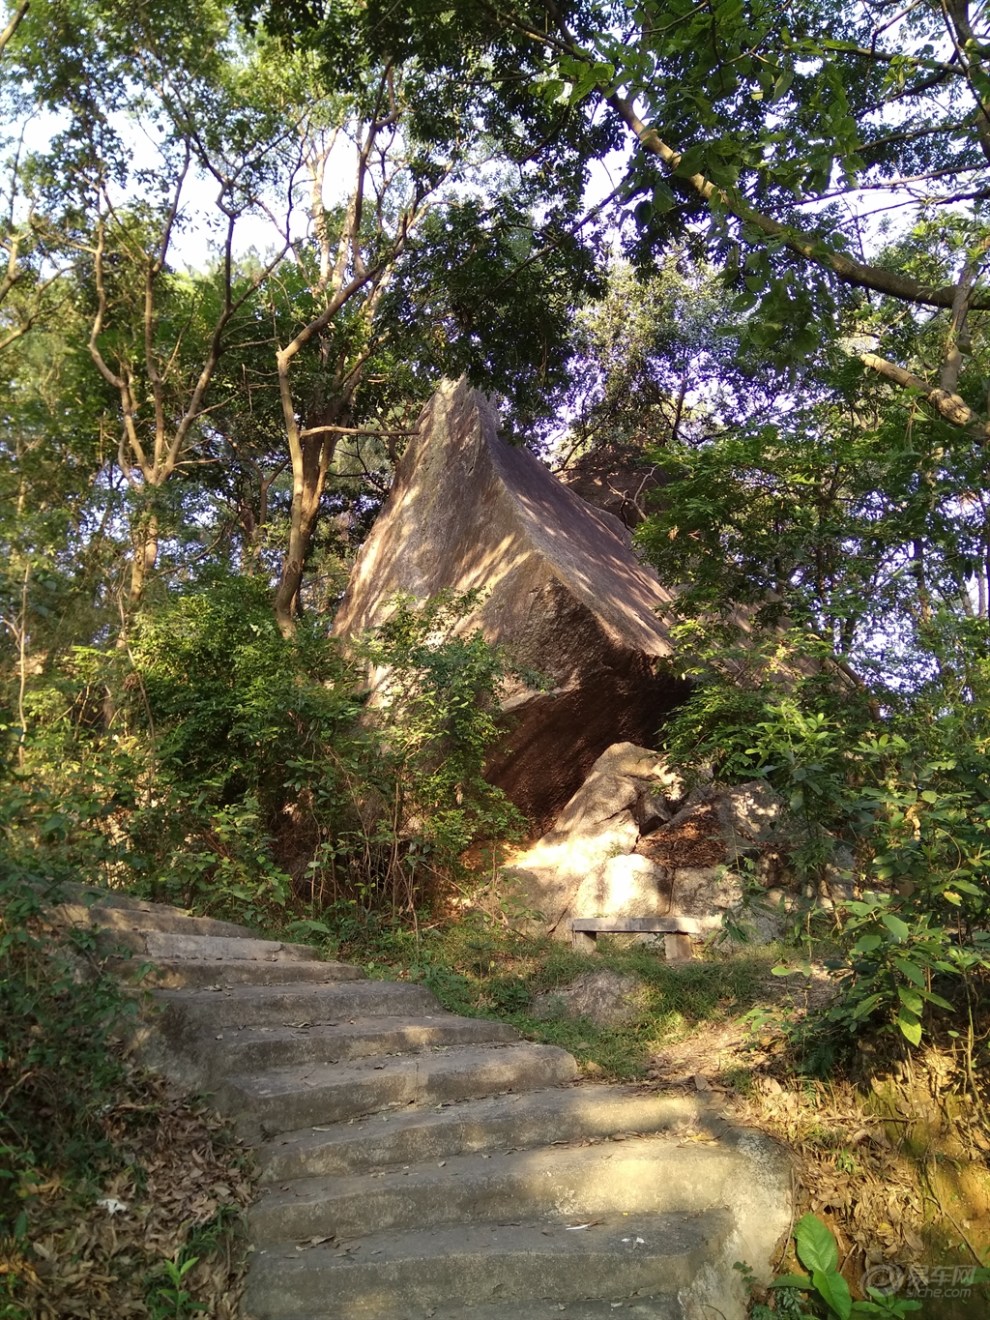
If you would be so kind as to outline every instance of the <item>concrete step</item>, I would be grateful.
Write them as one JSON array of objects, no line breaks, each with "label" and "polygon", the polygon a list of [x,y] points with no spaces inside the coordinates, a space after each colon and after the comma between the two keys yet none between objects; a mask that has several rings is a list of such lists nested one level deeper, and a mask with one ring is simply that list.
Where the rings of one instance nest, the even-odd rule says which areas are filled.
[{"label": "concrete step", "polygon": [[62,902],[52,910],[55,916],[67,924],[118,932],[137,931],[239,938],[243,937],[256,938],[256,934],[247,927],[219,919],[195,916],[181,909],[134,900],[128,905],[100,903]]},{"label": "concrete step", "polygon": [[[363,1018],[419,1013],[438,1014],[442,1011],[433,995],[421,986],[398,982],[375,982],[365,979],[343,979],[319,985],[244,986],[216,991],[199,989],[154,991],[153,998],[163,1009],[161,1027],[171,1036],[181,1036],[197,1032],[213,1035],[229,1028],[271,1026],[276,1027],[347,1023]],[[363,970],[336,964],[347,977],[364,978]]]},{"label": "concrete step", "polygon": [[[696,1320],[696,1311],[689,1316],[676,1297],[668,1295],[615,1300],[584,1300],[565,1303],[546,1300],[530,1303],[517,1300],[475,1306],[458,1304],[454,1307],[432,1307],[412,1313],[407,1313],[409,1320],[563,1320],[612,1320]],[[294,1320],[324,1320],[326,1311],[305,1317],[294,1317]],[[713,1320],[721,1320],[716,1313],[712,1313]]]},{"label": "concrete step", "polygon": [[[145,1063],[166,1073],[177,1084],[196,1090],[213,1090],[218,1073],[210,1055],[216,1042],[232,1031],[264,1027],[297,1030],[323,1025],[348,1024],[361,1020],[423,1013],[440,1015],[442,1011],[433,996],[422,987],[407,984],[344,979],[318,984],[247,985],[212,989],[158,989],[151,992],[152,1007],[159,1010],[146,1018],[135,1033],[135,1045]],[[362,969],[339,964],[320,965],[329,967],[332,975],[365,978]]]},{"label": "concrete step", "polygon": [[262,1182],[285,1182],[289,1179],[352,1174],[478,1152],[502,1152],[582,1139],[666,1132],[720,1137],[730,1125],[697,1096],[663,1095],[615,1085],[583,1085],[469,1100],[435,1110],[415,1110],[386,1113],[327,1129],[307,1129],[283,1134],[258,1149]]},{"label": "concrete step", "polygon": [[502,1045],[446,1048],[340,1065],[313,1064],[227,1078],[216,1090],[217,1100],[235,1117],[241,1136],[251,1140],[257,1134],[267,1137],[308,1126],[337,1123],[385,1109],[406,1105],[429,1106],[508,1091],[535,1090],[568,1082],[577,1077],[577,1064],[570,1054],[557,1047],[521,1042]]},{"label": "concrete step", "polygon": [[204,1078],[211,1081],[235,1074],[243,1074],[313,1062],[328,1064],[411,1052],[437,1046],[518,1041],[518,1031],[505,1024],[439,1012],[431,1016],[387,1016],[331,1025],[308,1025],[297,1027],[233,1027],[208,1038],[196,1037],[189,1044],[194,1047]]},{"label": "concrete step", "polygon": [[567,1222],[488,1224],[377,1234],[350,1244],[340,1241],[254,1252],[250,1260],[245,1307],[250,1320],[287,1320],[318,1315],[322,1320],[420,1320],[455,1297],[466,1315],[470,1306],[551,1300],[556,1304],[598,1299],[621,1300],[645,1293],[674,1298],[680,1290],[689,1290],[713,1259],[722,1255],[732,1228],[731,1216],[722,1210],[698,1215],[617,1215],[582,1229]]},{"label": "concrete step", "polygon": [[[519,1300],[481,1304],[477,1306],[431,1307],[423,1315],[431,1320],[561,1320],[562,1315],[566,1320],[693,1320],[676,1296],[655,1296],[627,1299],[593,1299],[564,1302],[548,1301],[526,1302]],[[718,1320],[716,1313],[712,1312],[712,1320]]]},{"label": "concrete step", "polygon": [[313,946],[243,936],[166,932],[134,929],[101,932],[101,938],[113,951],[138,955],[152,961],[193,960],[210,962],[248,960],[265,962],[294,960],[311,961],[320,957]]},{"label": "concrete step", "polygon": [[629,1088],[575,1084],[576,1062],[563,1050],[522,1041],[505,1025],[446,1014],[422,985],[369,981],[360,968],[317,961],[307,946],[259,940],[247,929],[122,896],[72,892],[62,905],[72,919],[97,929],[102,946],[127,950],[122,969],[152,964],[159,985],[148,998],[160,1010],[139,1021],[134,1038],[147,1059],[190,1088],[209,1089],[246,1138],[261,1146],[262,1194],[250,1216],[253,1243],[244,1320],[544,1320],[563,1314],[573,1320],[598,1320],[617,1313],[638,1320],[744,1320],[746,1298],[734,1261],[748,1261],[762,1274],[791,1221],[790,1165],[772,1140],[734,1128],[696,1097],[663,1097]]},{"label": "concrete step", "polygon": [[560,1145],[509,1153],[460,1155],[398,1169],[333,1178],[312,1178],[266,1187],[250,1213],[251,1237],[264,1243],[291,1242],[316,1235],[360,1237],[376,1232],[457,1224],[569,1218],[573,1222],[585,1222],[609,1215],[701,1212],[722,1205],[720,1191],[733,1178],[745,1180],[757,1176],[745,1154],[727,1143],[699,1144],[658,1136],[590,1144]]},{"label": "concrete step", "polygon": [[306,961],[291,955],[285,958],[261,959],[241,958],[218,961],[199,958],[179,958],[157,959],[153,962],[132,959],[112,960],[110,964],[126,976],[130,971],[132,982],[144,988],[217,990],[241,986],[282,986],[293,983],[320,985],[341,980],[350,980],[360,976],[360,971],[349,965],[330,961]]},{"label": "concrete step", "polygon": [[[431,1307],[409,1315],[409,1320],[518,1320],[577,1320],[696,1320],[696,1311],[689,1315],[677,1297],[655,1295],[651,1297],[638,1296],[630,1299],[579,1300],[564,1302],[548,1301],[526,1302],[519,1300],[481,1304],[477,1306],[458,1303],[453,1307]],[[296,1318],[294,1320],[324,1320],[326,1312]],[[712,1320],[718,1320],[718,1313],[712,1312]]]}]

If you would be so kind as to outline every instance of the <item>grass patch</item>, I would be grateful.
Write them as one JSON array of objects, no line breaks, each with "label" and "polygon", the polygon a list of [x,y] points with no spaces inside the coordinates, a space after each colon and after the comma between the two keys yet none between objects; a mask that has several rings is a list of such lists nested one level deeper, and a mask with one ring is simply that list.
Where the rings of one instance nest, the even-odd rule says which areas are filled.
[{"label": "grass patch", "polygon": [[[704,956],[691,963],[671,965],[663,960],[662,943],[623,945],[622,940],[599,939],[596,954],[581,954],[557,939],[524,935],[477,911],[455,921],[415,931],[369,925],[350,930],[348,939],[333,942],[332,953],[364,965],[371,975],[420,982],[430,989],[446,1009],[462,1015],[494,1018],[514,1025],[525,1037],[571,1050],[587,1074],[621,1081],[645,1077],[652,1054],[665,1043],[682,1037],[701,1023],[717,1022],[746,1013],[764,998],[769,971],[781,954],[777,948],[744,948],[728,955]],[[538,995],[565,987],[586,972],[606,970],[635,975],[642,985],[641,1010],[626,1024],[602,1027],[586,1019],[538,1015],[533,1011]]]}]

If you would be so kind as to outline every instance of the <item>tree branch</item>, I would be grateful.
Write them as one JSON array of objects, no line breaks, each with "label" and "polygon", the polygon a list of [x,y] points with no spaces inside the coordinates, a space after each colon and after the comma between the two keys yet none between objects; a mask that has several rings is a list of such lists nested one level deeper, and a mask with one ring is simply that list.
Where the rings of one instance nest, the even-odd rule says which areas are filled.
[{"label": "tree branch", "polygon": [[873,353],[863,353],[858,356],[863,365],[902,387],[913,391],[925,399],[939,414],[942,418],[967,431],[984,443],[990,440],[990,424],[981,420],[959,395],[931,385],[920,376]]},{"label": "tree branch", "polygon": [[985,102],[978,89],[975,75],[984,75],[982,49],[976,38],[970,22],[968,0],[942,0],[941,6],[948,34],[953,43],[956,56],[973,96],[976,107],[977,117],[976,131],[983,154],[990,162],[990,119]]},{"label": "tree branch", "polygon": [[15,34],[29,8],[30,0],[20,0],[6,27],[0,34],[0,57]]},{"label": "tree branch", "polygon": [[990,245],[990,236],[987,236],[968,257],[961,272],[957,285],[950,324],[947,334],[940,383],[941,389],[948,394],[955,394],[962,365],[962,354],[959,342],[963,332],[969,311],[969,299],[979,273],[983,258]]},{"label": "tree branch", "polygon": [[[806,260],[831,272],[843,282],[919,305],[951,309],[955,296],[955,286],[931,287],[893,271],[858,261],[829,247],[821,238],[784,224],[748,205],[737,192],[718,187],[699,172],[688,176],[678,175],[679,179],[690,187],[702,201],[718,204],[740,221],[753,227],[768,237],[780,239],[789,250]],[[618,92],[612,92],[606,99],[635,134],[642,148],[662,160],[672,174],[678,170],[683,156],[667,144],[655,129],[645,124],[629,101]],[[990,295],[985,295],[970,304],[975,308],[990,309]]]},{"label": "tree branch", "polygon": [[[956,287],[931,287],[894,271],[864,263],[832,248],[820,237],[783,223],[748,204],[737,190],[719,187],[699,172],[678,177],[703,202],[723,208],[741,222],[754,228],[767,237],[780,240],[795,255],[830,272],[844,283],[919,305],[952,309]],[[657,128],[648,125],[642,120],[628,96],[605,84],[599,84],[598,90],[604,101],[611,106],[634,135],[643,150],[659,158],[672,174],[680,168],[683,155],[664,140]],[[589,65],[596,62],[574,37],[554,0],[546,0],[547,11],[557,28],[558,37],[541,34],[520,21],[513,24],[534,41],[563,50],[573,58]],[[989,294],[971,300],[971,307],[982,310],[990,309]],[[508,16],[503,15],[503,21],[513,22]]]},{"label": "tree branch", "polygon": [[419,434],[417,429],[408,430],[387,428],[361,427],[348,427],[336,425],[322,425],[300,430],[298,435],[302,438],[328,433],[351,435],[390,436],[413,436]]}]

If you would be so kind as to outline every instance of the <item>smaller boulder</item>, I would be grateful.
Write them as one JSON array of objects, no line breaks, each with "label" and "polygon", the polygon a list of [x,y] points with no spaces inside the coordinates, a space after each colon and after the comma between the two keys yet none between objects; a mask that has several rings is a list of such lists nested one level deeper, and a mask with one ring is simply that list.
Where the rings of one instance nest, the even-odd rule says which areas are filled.
[{"label": "smaller boulder", "polygon": [[569,919],[575,916],[658,915],[658,869],[646,858],[631,856],[641,833],[641,820],[671,815],[684,797],[685,787],[659,754],[623,741],[608,748],[595,762],[587,779],[567,803],[549,832],[514,859],[502,873],[526,908],[542,912],[549,930],[569,939]]},{"label": "smaller boulder", "polygon": [[627,1025],[641,1016],[648,1006],[646,986],[636,976],[603,969],[582,974],[568,985],[536,996],[534,1003],[534,1016],[544,1020],[564,1017],[572,1019],[585,1018],[600,1027]]}]

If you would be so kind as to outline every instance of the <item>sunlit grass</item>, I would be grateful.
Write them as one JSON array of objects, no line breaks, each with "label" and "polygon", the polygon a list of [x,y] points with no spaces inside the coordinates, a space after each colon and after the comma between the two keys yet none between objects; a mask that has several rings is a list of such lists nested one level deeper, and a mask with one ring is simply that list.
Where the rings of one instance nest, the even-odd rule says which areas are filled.
[{"label": "sunlit grass", "polygon": [[[601,937],[595,954],[576,953],[566,942],[524,935],[477,913],[417,932],[404,929],[364,930],[337,952],[364,965],[371,974],[419,981],[432,990],[446,1010],[465,1015],[497,1018],[518,1028],[525,1037],[567,1048],[591,1075],[626,1080],[644,1076],[651,1058],[659,1049],[690,1034],[699,1024],[720,1022],[744,1014],[764,999],[770,970],[782,955],[779,947],[749,947],[700,956],[691,963],[672,965],[664,961],[662,942],[633,944]],[[601,1026],[588,1019],[534,1012],[538,995],[564,988],[585,972],[605,970],[634,975],[641,985],[637,1012],[624,1023]]]}]

